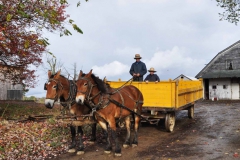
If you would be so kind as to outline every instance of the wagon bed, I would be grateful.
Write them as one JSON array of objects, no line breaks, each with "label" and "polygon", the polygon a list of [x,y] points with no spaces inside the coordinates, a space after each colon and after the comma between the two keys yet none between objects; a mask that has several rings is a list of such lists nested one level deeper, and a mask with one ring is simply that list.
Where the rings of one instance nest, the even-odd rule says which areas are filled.
[{"label": "wagon bed", "polygon": [[[157,121],[157,122],[161,119],[165,119],[165,126],[168,132],[172,132],[174,128],[175,124],[175,112],[182,110],[188,110],[188,117],[193,119],[194,115],[194,104],[203,98],[202,80],[179,80],[175,81],[170,80],[166,81],[162,81],[157,83],[153,82],[133,82],[130,84],[135,86],[142,92],[144,99],[143,109],[142,116],[150,121]],[[108,81],[111,87],[116,88],[120,87],[126,83],[125,81]]]}]

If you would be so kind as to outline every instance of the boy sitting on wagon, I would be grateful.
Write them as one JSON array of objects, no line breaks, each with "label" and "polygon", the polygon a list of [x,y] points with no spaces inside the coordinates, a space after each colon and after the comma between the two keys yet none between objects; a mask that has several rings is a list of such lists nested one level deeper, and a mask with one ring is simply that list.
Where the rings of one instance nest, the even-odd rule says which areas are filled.
[{"label": "boy sitting on wagon", "polygon": [[151,82],[156,82],[156,83],[160,81],[160,79],[157,74],[153,74],[156,72],[152,66],[150,69],[151,70],[147,70],[151,73],[149,74],[148,74],[146,78],[144,80],[146,83]]}]

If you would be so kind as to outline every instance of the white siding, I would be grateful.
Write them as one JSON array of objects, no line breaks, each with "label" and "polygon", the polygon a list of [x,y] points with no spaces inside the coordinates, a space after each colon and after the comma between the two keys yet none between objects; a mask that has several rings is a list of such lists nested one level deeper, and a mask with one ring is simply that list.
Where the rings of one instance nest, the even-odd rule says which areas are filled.
[{"label": "white siding", "polygon": [[232,85],[231,90],[232,88],[232,99],[236,99],[234,100],[239,99],[239,83],[232,83],[231,87]]},{"label": "white siding", "polygon": [[230,99],[232,98],[231,89],[232,89],[231,84],[231,80],[229,79],[210,79],[209,82],[209,99],[217,98],[218,99]]}]

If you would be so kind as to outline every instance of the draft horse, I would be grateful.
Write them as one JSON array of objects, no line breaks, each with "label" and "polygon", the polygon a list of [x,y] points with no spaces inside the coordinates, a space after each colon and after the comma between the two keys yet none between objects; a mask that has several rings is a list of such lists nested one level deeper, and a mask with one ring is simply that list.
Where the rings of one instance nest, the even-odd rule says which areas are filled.
[{"label": "draft horse", "polygon": [[[125,141],[123,145],[124,148],[130,146],[131,124],[131,116],[133,116],[134,124],[134,130],[135,134],[132,143],[133,147],[138,145],[138,132],[139,124],[141,119],[140,115],[142,110],[143,100],[143,95],[139,89],[132,85],[127,85],[114,90],[108,87],[105,82],[97,77],[93,74],[91,69],[88,74],[84,74],[84,77],[82,71],[80,71],[78,78],[76,82],[77,88],[76,102],[81,104],[85,103],[89,104],[92,108],[96,120],[99,124],[105,131],[107,133],[108,130],[108,125],[112,137],[115,142],[115,156],[121,156],[121,149],[116,132],[116,121],[121,120],[125,120],[125,123],[127,131],[126,137]],[[110,153],[112,149],[112,145],[110,140],[110,136],[107,134],[107,141],[107,145],[105,149],[105,153]],[[111,91],[110,93],[107,91]]]},{"label": "draft horse", "polygon": [[[48,78],[49,78],[48,82],[44,84],[44,89],[47,90],[45,102],[45,106],[48,108],[52,109],[54,105],[55,102],[59,99],[62,106],[67,107],[67,108],[71,115],[72,115],[76,116],[76,120],[80,120],[84,119],[80,116],[83,115],[90,114],[91,108],[85,105],[80,104],[76,103],[75,99],[77,90],[75,82],[71,80],[69,80],[65,77],[61,75],[59,70],[54,76],[50,70],[48,73]],[[77,136],[76,127],[72,126],[70,126],[72,141],[69,147],[69,151],[67,151],[72,153],[76,151],[75,146],[76,148],[76,140]],[[83,134],[82,126],[78,126],[79,140],[79,145],[77,148],[77,154],[83,154],[84,152],[84,147],[82,138]],[[91,140],[89,141],[93,142],[96,140],[96,123],[92,125],[92,133]]]}]

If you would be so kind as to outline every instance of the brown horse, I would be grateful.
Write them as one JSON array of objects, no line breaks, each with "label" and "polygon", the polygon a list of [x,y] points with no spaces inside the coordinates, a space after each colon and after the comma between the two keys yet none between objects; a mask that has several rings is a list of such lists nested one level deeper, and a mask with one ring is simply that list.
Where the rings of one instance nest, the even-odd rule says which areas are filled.
[{"label": "brown horse", "polygon": [[[49,79],[47,83],[45,83],[44,89],[47,90],[45,102],[45,106],[48,108],[52,109],[53,107],[55,102],[59,99],[62,106],[67,107],[67,109],[69,109],[70,114],[76,116],[77,121],[78,120],[82,120],[82,119],[81,115],[85,115],[90,113],[91,109],[90,107],[76,103],[75,99],[77,90],[76,85],[73,81],[69,80],[60,74],[60,70],[54,75],[53,76],[51,71],[48,72],[48,77]],[[77,132],[76,134],[76,129],[74,126],[70,126],[71,133],[72,137],[72,141],[70,146],[69,147],[69,152],[75,152],[76,142],[76,138]],[[79,145],[77,149],[77,154],[83,154],[84,152],[84,147],[82,138],[83,134],[82,126],[78,126],[79,138]],[[90,141],[95,141],[96,139],[96,123],[92,125],[92,136]]]},{"label": "brown horse", "polygon": [[[76,102],[81,104],[86,103],[91,106],[97,121],[106,132],[109,125],[112,137],[115,141],[115,156],[121,156],[121,148],[119,144],[118,138],[116,134],[116,120],[124,119],[127,130],[127,133],[125,141],[123,145],[124,149],[130,145],[130,138],[131,130],[130,132],[131,120],[131,115],[133,115],[134,123],[134,127],[135,135],[132,142],[133,147],[138,145],[138,132],[139,124],[141,119],[138,115],[142,114],[141,113],[143,101],[143,96],[139,89],[131,85],[124,86],[118,89],[114,90],[108,87],[102,80],[98,78],[92,73],[92,69],[89,73],[84,76],[81,70],[77,82],[76,81],[77,89]],[[107,145],[105,149],[105,153],[110,153],[112,149],[112,145],[110,140],[110,136],[107,135]],[[111,93],[106,92],[110,91]]]}]

